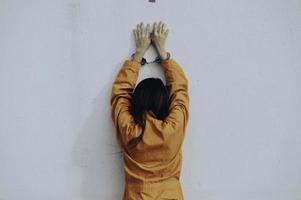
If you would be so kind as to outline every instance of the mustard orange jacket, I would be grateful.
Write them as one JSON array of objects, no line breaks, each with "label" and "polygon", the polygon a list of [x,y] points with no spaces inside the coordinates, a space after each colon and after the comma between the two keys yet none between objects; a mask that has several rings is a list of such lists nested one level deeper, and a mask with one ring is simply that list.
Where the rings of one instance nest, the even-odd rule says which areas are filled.
[{"label": "mustard orange jacket", "polygon": [[125,60],[113,84],[110,102],[111,104],[111,116],[116,129],[116,137],[119,145],[123,152],[125,179],[125,184],[124,199],[162,199],[166,198],[179,199],[183,199],[183,196],[180,183],[179,183],[182,164],[182,145],[189,116],[189,106],[188,81],[180,65],[174,59],[171,59],[160,62],[165,75],[167,88],[169,92],[170,108],[170,112],[166,119],[162,120],[158,120],[151,111],[146,113],[146,124],[144,134],[142,139],[134,149],[127,149],[128,142],[141,134],[142,128],[135,122],[133,117],[130,113],[130,104],[131,94],[135,88],[141,64],[131,60]]}]

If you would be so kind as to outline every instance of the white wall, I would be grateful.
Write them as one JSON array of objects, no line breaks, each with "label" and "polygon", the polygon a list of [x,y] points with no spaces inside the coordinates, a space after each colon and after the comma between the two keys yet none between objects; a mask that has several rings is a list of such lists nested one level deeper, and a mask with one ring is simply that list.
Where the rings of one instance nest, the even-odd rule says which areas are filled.
[{"label": "white wall", "polygon": [[[115,139],[115,133],[110,118],[109,96],[112,83],[124,59],[133,54],[134,46],[132,30],[138,22],[150,23],[163,19],[170,28],[167,48],[184,69],[190,81],[191,115],[183,148],[184,156],[182,176],[182,186],[186,200],[301,200],[301,194],[301,35],[301,2],[297,0],[235,0],[227,1],[197,0],[191,1],[159,0],[155,3],[150,3],[146,0],[124,1],[98,0],[76,0],[26,1],[0,0],[0,196],[0,200],[116,200],[121,199],[123,188],[122,162]],[[139,80],[147,76],[163,76],[159,66],[147,66],[142,68]],[[156,56],[152,48],[145,58],[151,59]]]}]

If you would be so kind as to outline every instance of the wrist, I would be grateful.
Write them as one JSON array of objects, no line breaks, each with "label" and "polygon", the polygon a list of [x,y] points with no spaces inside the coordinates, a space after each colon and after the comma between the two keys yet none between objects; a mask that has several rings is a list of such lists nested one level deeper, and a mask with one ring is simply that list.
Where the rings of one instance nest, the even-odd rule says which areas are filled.
[{"label": "wrist", "polygon": [[137,62],[141,63],[144,53],[139,52],[135,52],[132,58],[132,60]]},{"label": "wrist", "polygon": [[164,60],[168,58],[168,55],[166,51],[164,50],[160,51],[159,50],[158,54],[161,60]]}]

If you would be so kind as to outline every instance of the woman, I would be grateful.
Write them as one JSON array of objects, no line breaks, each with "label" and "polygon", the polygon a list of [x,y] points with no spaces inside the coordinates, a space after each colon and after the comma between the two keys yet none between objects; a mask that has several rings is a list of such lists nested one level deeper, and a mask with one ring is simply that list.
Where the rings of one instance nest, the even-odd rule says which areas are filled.
[{"label": "woman", "polygon": [[[175,60],[170,58],[170,54],[165,51],[165,43],[168,32],[164,23],[160,21],[158,24],[154,23],[152,32],[149,23],[145,28],[142,22],[134,30],[136,45],[136,50],[131,59],[125,60],[113,84],[111,97],[112,119],[116,128],[117,140],[123,152],[125,179],[125,188],[123,196],[123,200],[134,200],[173,199],[180,200],[184,199],[180,182],[180,176],[182,164],[182,146],[188,119],[189,96],[188,95],[188,81],[183,71],[179,65]],[[153,44],[159,56],[159,62],[163,68],[166,79],[166,87],[159,78],[149,78],[142,80],[136,87],[136,82],[143,57],[146,51],[151,44]]]}]

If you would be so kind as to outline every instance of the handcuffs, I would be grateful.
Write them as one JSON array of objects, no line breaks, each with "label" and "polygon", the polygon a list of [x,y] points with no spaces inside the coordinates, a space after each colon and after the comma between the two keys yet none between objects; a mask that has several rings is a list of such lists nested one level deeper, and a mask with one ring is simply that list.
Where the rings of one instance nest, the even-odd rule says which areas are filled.
[{"label": "handcuffs", "polygon": [[[155,60],[149,62],[143,57],[140,63],[142,66],[146,64],[155,63],[161,63],[162,61],[170,59],[170,54],[171,53],[167,52],[167,58],[163,60],[159,57],[161,56],[157,56]],[[131,56],[132,60],[135,54],[134,52]]]}]

